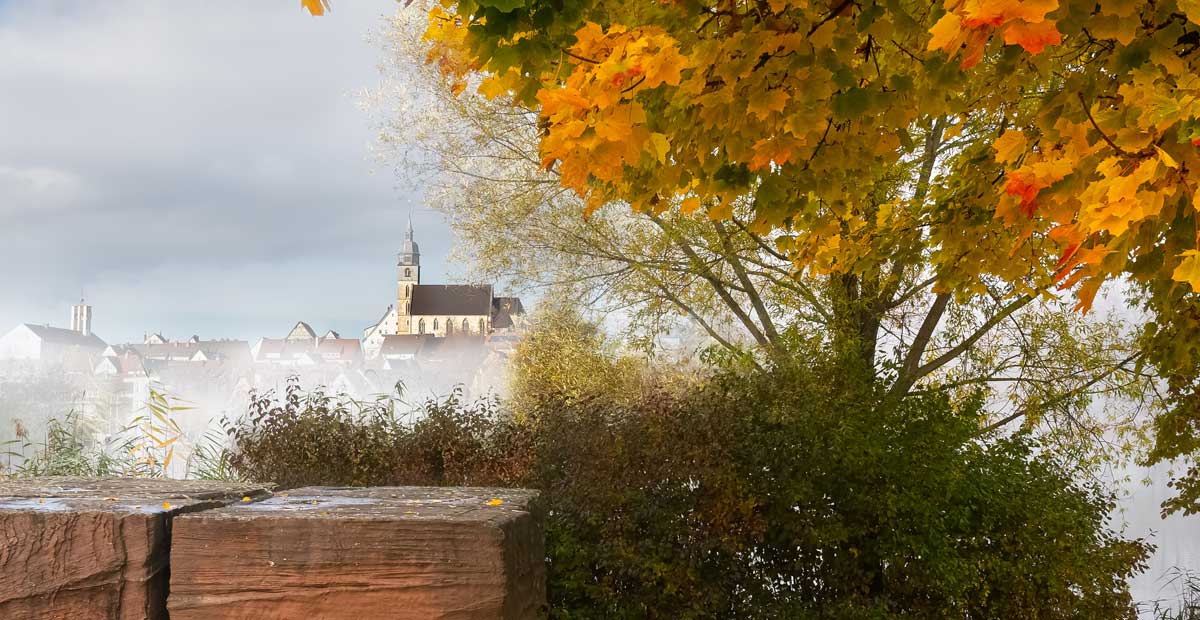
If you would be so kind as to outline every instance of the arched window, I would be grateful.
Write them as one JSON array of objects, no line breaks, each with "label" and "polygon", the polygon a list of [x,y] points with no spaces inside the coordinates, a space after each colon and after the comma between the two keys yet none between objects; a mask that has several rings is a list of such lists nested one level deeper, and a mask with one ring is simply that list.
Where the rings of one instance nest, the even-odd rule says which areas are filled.
[{"label": "arched window", "polygon": [[424,319],[420,319],[418,323],[418,333],[420,334],[424,334],[425,332],[425,321]]},{"label": "arched window", "polygon": [[454,324],[448,317],[445,322],[446,336],[450,336],[453,335],[454,329]]},{"label": "arched window", "polygon": [[470,334],[470,329],[468,319],[464,318],[461,324],[463,334]]},{"label": "arched window", "polygon": [[405,271],[405,277],[411,277],[411,268],[406,268]]},{"label": "arched window", "polygon": [[479,330],[479,334],[485,334],[486,325],[485,320],[486,319],[480,318],[478,321]]},{"label": "arched window", "polygon": [[410,302],[405,302],[404,314],[410,314]]},{"label": "arched window", "polygon": [[435,334],[438,329],[438,320],[435,318],[433,321],[432,327]]},{"label": "arched window", "polygon": [[412,290],[412,286],[410,285],[406,285],[405,290],[405,296],[406,298],[411,297]]}]

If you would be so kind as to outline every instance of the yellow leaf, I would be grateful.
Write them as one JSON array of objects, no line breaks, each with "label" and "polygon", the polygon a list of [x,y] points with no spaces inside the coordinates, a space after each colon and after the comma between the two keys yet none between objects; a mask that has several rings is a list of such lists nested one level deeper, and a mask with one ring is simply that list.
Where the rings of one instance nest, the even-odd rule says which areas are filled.
[{"label": "yellow leaf", "polygon": [[242,496],[244,497],[240,500],[243,502],[248,502],[252,499],[248,496]]},{"label": "yellow leaf", "polygon": [[1138,2],[1131,0],[1100,0],[1100,12],[1105,15],[1110,15],[1125,18],[1130,18],[1136,13],[1138,6]]},{"label": "yellow leaf", "polygon": [[1009,130],[996,139],[993,146],[997,153],[996,160],[1001,163],[1013,163],[1023,154],[1026,146],[1026,140],[1022,132],[1017,130]]},{"label": "yellow leaf", "polygon": [[1197,24],[1200,24],[1200,0],[1179,0],[1178,5],[1181,10],[1185,13],[1190,21]]},{"label": "yellow leaf", "polygon": [[699,208],[701,203],[699,198],[695,197],[690,197],[683,200],[680,206],[680,209],[683,214],[690,214],[694,212]]},{"label": "yellow leaf", "polygon": [[503,500],[498,498],[494,498],[485,503],[489,506],[498,506],[504,504]]},{"label": "yellow leaf", "polygon": [[791,96],[783,89],[780,88],[771,90],[761,95],[751,97],[747,105],[747,110],[752,113],[760,120],[765,120],[771,112],[782,112]]},{"label": "yellow leaf", "polygon": [[933,35],[927,47],[928,50],[942,50],[953,56],[962,41],[962,25],[960,17],[954,13],[947,13],[928,31]]},{"label": "yellow leaf", "polygon": [[1164,150],[1156,145],[1155,148],[1159,156],[1161,162],[1169,168],[1174,169],[1178,169],[1178,163]]},{"label": "yellow leaf", "polygon": [[670,145],[669,141],[665,135],[657,132],[651,134],[649,142],[652,154],[659,163],[664,163],[670,150]]},{"label": "yellow leaf", "polygon": [[169,510],[173,507],[172,506],[169,502],[164,502],[162,505],[164,509]]},{"label": "yellow leaf", "polygon": [[327,10],[331,10],[328,3],[328,0],[301,0],[302,7],[307,10],[313,16],[322,16]]},{"label": "yellow leaf", "polygon": [[656,54],[650,55],[643,60],[643,67],[645,78],[645,87],[654,88],[664,83],[673,86],[680,85],[682,70],[686,64],[686,58],[680,54],[673,45],[663,49]]},{"label": "yellow leaf", "polygon": [[1179,282],[1186,282],[1190,284],[1194,293],[1200,293],[1200,250],[1189,250],[1177,255],[1183,259],[1173,272],[1172,279]]}]

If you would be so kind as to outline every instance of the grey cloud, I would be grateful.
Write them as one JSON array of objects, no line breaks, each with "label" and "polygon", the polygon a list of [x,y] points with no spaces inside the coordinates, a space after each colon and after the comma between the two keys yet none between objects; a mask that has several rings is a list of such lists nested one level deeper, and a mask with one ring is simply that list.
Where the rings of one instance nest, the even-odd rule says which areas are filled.
[{"label": "grey cloud", "polygon": [[[173,335],[238,336],[274,335],[298,318],[351,334],[375,319],[391,299],[394,253],[410,210],[420,198],[399,190],[390,170],[373,171],[370,119],[358,108],[355,94],[378,84],[381,50],[366,39],[398,5],[391,0],[344,0],[325,18],[310,18],[293,2],[4,2],[0,0],[0,285],[0,333],[23,321],[64,324],[68,305],[83,292],[96,307],[96,330],[111,341],[138,338],[146,330],[163,330]],[[443,278],[450,233],[436,215],[417,210],[414,217],[432,281]]]}]

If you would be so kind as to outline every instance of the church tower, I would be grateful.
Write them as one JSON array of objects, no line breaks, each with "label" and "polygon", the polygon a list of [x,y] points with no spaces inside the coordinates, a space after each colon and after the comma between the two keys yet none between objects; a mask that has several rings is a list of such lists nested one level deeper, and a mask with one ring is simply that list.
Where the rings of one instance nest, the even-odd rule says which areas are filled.
[{"label": "church tower", "polygon": [[396,334],[408,334],[413,333],[411,318],[411,304],[415,287],[420,283],[420,257],[418,245],[413,238],[413,229],[410,215],[405,235],[398,257],[398,293]]},{"label": "church tower", "polygon": [[84,336],[91,336],[92,314],[92,307],[87,305],[82,298],[79,303],[71,307],[71,330]]}]

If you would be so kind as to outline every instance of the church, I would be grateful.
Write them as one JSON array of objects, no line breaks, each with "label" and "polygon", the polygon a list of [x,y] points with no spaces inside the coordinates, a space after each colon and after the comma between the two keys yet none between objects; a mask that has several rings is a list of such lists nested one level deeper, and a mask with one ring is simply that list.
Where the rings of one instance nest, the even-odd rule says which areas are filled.
[{"label": "church", "polygon": [[411,218],[408,223],[397,261],[397,290],[396,301],[384,314],[378,322],[363,332],[363,347],[368,353],[379,350],[388,336],[411,336],[444,337],[467,336],[486,337],[494,334],[514,332],[522,327],[525,313],[521,300],[515,297],[495,297],[492,285],[464,285],[422,284],[419,246],[415,241]]}]

